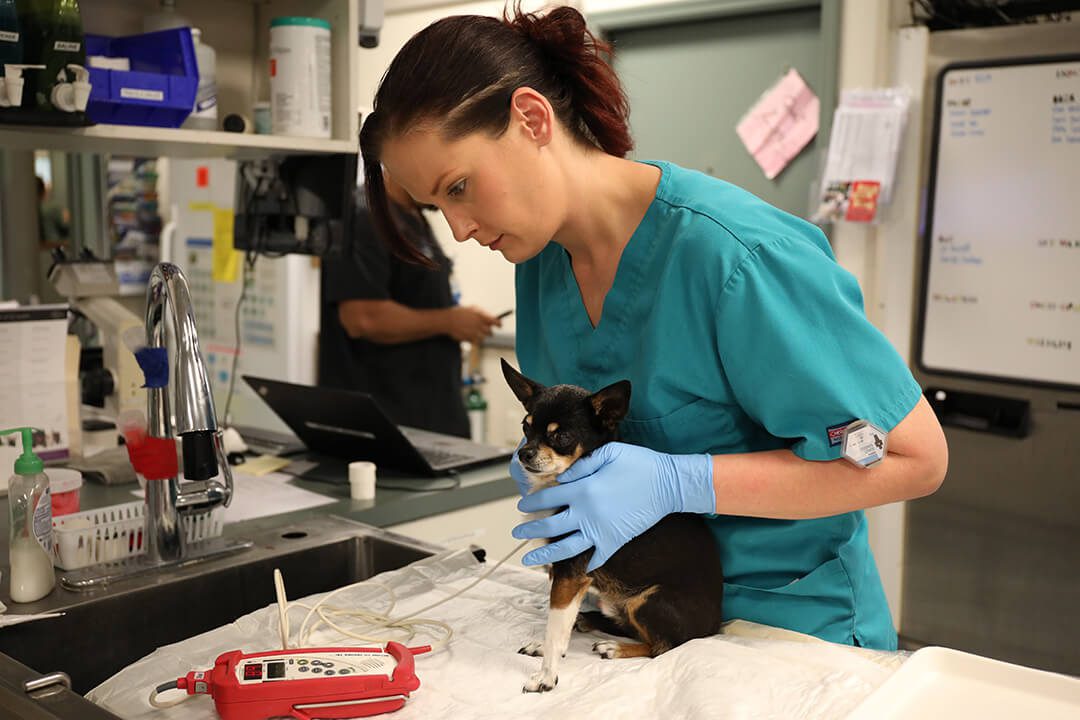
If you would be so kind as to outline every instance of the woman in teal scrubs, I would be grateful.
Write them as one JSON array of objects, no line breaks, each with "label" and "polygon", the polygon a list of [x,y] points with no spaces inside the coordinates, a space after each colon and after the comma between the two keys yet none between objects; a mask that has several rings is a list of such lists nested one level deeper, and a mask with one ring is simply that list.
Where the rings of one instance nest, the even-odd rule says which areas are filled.
[{"label": "woman in teal scrubs", "polygon": [[[548,518],[517,527],[515,537],[562,538],[527,555],[524,562],[539,565],[592,551],[592,568],[671,511],[707,514],[722,555],[726,579],[724,615],[788,628],[840,643],[895,649],[896,636],[868,541],[864,508],[931,494],[943,480],[948,456],[941,428],[902,359],[865,317],[858,283],[836,263],[820,230],[723,181],[667,163],[629,161],[628,104],[602,44],[589,33],[578,11],[561,7],[544,15],[514,13],[512,18],[458,17],[437,21],[407,42],[387,71],[360,136],[367,186],[376,222],[401,254],[416,257],[393,225],[383,188],[380,165],[419,202],[440,208],[459,243],[471,239],[516,263],[517,354],[523,373],[545,384],[569,383],[595,389],[627,377],[633,388],[630,412],[621,427],[623,442],[606,445],[559,477],[559,485],[524,497],[521,510],[564,509]],[[867,469],[840,458],[844,428],[862,419],[888,433],[883,459]]]}]

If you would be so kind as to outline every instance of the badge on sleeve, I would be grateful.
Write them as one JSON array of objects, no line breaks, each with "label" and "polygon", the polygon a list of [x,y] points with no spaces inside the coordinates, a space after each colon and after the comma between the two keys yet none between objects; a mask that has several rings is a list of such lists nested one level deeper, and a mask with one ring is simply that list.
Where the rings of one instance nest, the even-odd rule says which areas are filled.
[{"label": "badge on sleeve", "polygon": [[863,468],[868,468],[876,464],[885,458],[887,449],[887,433],[865,419],[859,419],[849,424],[845,427],[842,440],[842,457],[852,463]]}]

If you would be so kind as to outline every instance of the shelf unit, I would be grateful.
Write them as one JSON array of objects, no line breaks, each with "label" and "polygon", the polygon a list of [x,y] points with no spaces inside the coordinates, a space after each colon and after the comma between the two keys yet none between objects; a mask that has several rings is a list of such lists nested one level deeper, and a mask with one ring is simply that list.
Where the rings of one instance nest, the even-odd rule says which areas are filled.
[{"label": "shelf unit", "polygon": [[[340,153],[357,152],[359,127],[357,70],[359,61],[357,31],[359,19],[358,0],[178,0],[178,12],[202,30],[204,40],[216,50],[219,118],[235,112],[251,118],[254,102],[269,99],[268,55],[269,23],[274,16],[303,15],[326,19],[331,25],[332,93],[332,135],[330,139],[117,125],[99,125],[83,128],[0,125],[0,147],[23,150],[36,149],[143,156],[252,158],[274,154]],[[143,17],[158,10],[160,0],[81,0],[80,4],[85,32],[116,36],[141,33]]]},{"label": "shelf unit", "polygon": [[271,154],[346,153],[357,152],[357,141],[272,135],[245,134],[210,131],[114,125],[99,125],[83,128],[49,128],[26,126],[4,125],[0,127],[0,146],[9,148],[57,150],[61,151],[127,155],[141,157],[174,157],[183,158],[224,157],[242,159],[265,156]]}]

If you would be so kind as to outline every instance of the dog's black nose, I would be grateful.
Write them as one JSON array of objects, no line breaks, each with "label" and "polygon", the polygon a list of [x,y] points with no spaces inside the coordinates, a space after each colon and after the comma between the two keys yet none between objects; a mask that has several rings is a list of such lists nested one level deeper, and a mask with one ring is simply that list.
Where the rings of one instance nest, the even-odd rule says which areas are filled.
[{"label": "dog's black nose", "polygon": [[535,458],[537,454],[537,448],[526,445],[521,448],[518,452],[519,460],[524,464],[531,463]]}]

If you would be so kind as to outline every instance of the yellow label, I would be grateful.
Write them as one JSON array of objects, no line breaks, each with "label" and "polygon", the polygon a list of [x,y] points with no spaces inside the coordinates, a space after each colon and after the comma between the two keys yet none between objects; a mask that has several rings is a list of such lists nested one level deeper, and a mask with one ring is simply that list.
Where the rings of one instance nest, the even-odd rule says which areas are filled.
[{"label": "yellow label", "polygon": [[215,282],[232,283],[237,281],[241,264],[242,253],[234,249],[233,229],[234,217],[232,210],[217,208],[213,208],[213,232],[212,245],[213,249],[212,278]]}]

